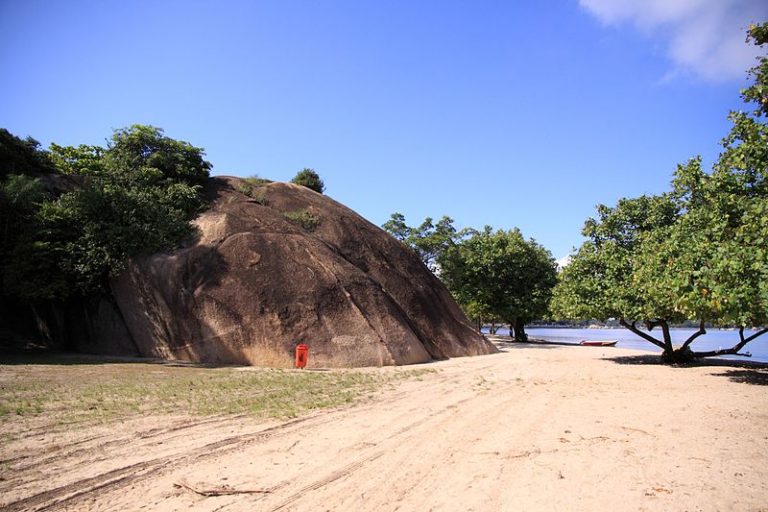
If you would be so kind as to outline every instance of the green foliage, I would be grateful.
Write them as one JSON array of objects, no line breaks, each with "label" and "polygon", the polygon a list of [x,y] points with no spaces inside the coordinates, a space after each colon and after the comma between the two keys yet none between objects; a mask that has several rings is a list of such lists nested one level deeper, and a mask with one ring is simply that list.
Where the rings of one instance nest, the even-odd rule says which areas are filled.
[{"label": "green foliage", "polygon": [[[694,335],[677,350],[672,346],[668,328],[670,323],[691,320],[718,325],[765,325],[768,321],[768,191],[768,128],[761,117],[765,112],[766,57],[762,57],[758,66],[751,70],[756,84],[741,92],[744,100],[758,103],[758,109],[751,114],[733,111],[729,117],[733,124],[731,131],[723,140],[723,151],[709,175],[702,170],[700,157],[677,167],[669,194],[620,200],[616,207],[598,206],[598,219],[588,219],[583,232],[587,238],[562,273],[553,302],[553,313],[562,318],[620,318],[624,325],[661,347],[669,361],[684,355],[702,356],[735,353],[749,341],[740,334],[740,342],[730,349],[705,353],[691,353],[688,348],[695,339]],[[638,320],[650,327],[661,326],[664,339],[657,339],[639,332],[633,325]],[[765,44],[766,24],[752,28],[750,37],[760,44]]]},{"label": "green foliage", "polygon": [[150,126],[134,125],[128,128],[116,130],[105,155],[106,163],[112,176],[124,178],[128,183],[141,183],[149,185],[158,185],[174,183],[184,183],[191,186],[203,185],[207,182],[211,165],[202,158],[203,150],[183,141],[179,141],[165,136],[162,129]]},{"label": "green foliage", "polygon": [[46,152],[40,150],[40,145],[38,141],[30,137],[23,139],[18,138],[5,129],[0,128],[0,181],[4,180],[10,174],[38,176],[50,172],[55,172],[55,168]]},{"label": "green foliage", "polygon": [[482,231],[450,247],[441,261],[441,277],[462,305],[479,314],[502,319],[514,326],[517,340],[525,340],[524,324],[541,317],[547,312],[552,289],[557,281],[555,263],[550,252],[531,239],[526,241],[518,229],[507,231],[500,230],[493,232],[489,226]]},{"label": "green foliage", "polygon": [[[640,307],[637,291],[628,287],[633,265],[633,257],[639,249],[644,236],[655,231],[672,225],[678,215],[678,208],[670,195],[658,196],[643,196],[633,199],[621,199],[616,207],[598,206],[598,217],[587,219],[582,233],[588,239],[573,257],[571,262],[563,271],[560,283],[552,305],[555,314],[565,318],[594,318],[604,320],[608,318],[624,316],[620,312],[635,311]],[[579,276],[575,280],[570,276]]]},{"label": "green foliage", "polygon": [[235,186],[236,190],[242,194],[251,197],[254,192],[254,187],[246,183],[240,183]]},{"label": "green foliage", "polygon": [[15,260],[14,252],[18,246],[30,238],[37,228],[36,212],[39,207],[48,197],[48,193],[40,180],[30,176],[12,174],[4,181],[0,182],[0,290],[7,291],[9,287],[8,276],[14,277],[14,272],[10,271],[9,267]]},{"label": "green foliage", "polygon": [[325,189],[325,185],[317,173],[313,169],[307,168],[303,168],[291,181],[291,183],[304,186],[322,194]]},{"label": "green foliage", "polygon": [[4,219],[11,220],[19,220],[27,217],[49,196],[45,188],[40,179],[25,175],[17,175],[13,174],[8,176],[6,180],[0,183],[0,207],[3,213]]},{"label": "green foliage", "polygon": [[[39,180],[21,176],[11,176],[0,184],[0,204],[4,229],[2,280],[4,294],[29,300],[63,298],[75,294],[88,294],[103,289],[109,277],[121,272],[130,257],[174,248],[194,231],[189,222],[202,209],[201,186],[207,178],[210,164],[204,160],[202,150],[164,136],[161,129],[139,125],[116,131],[107,149],[92,146],[64,147],[53,144],[46,158],[58,166],[60,173],[83,175],[82,185],[73,191],[60,192],[58,197],[47,196]],[[17,144],[17,151],[38,150],[31,142],[27,149]]]},{"label": "green foliage", "polygon": [[[742,97],[746,102],[756,103],[757,107],[753,113],[755,116],[768,115],[768,61],[764,56],[758,59],[758,65],[751,69],[749,73],[754,79],[754,84],[747,88],[741,91]],[[768,43],[768,22],[757,25],[751,25],[748,31],[747,42],[752,42],[758,46],[762,46]]]},{"label": "green foliage", "polygon": [[453,225],[453,219],[445,215],[434,225],[432,217],[427,217],[423,223],[417,227],[410,227],[406,224],[404,215],[396,212],[391,215],[390,220],[383,224],[382,228],[407,246],[417,254],[425,265],[434,273],[439,273],[441,256],[445,254],[448,249],[473,232],[470,228],[457,231]]},{"label": "green foliage", "polygon": [[192,233],[185,203],[196,200],[195,193],[190,187],[177,185],[165,188],[157,187],[140,188],[88,186],[81,190],[65,194],[56,201],[45,205],[40,214],[48,243],[54,243],[59,252],[56,258],[61,268],[76,288],[85,293],[98,292],[106,277],[115,275],[121,271],[129,258],[140,254],[172,249],[184,238]]},{"label": "green foliage", "polygon": [[284,217],[291,222],[300,226],[308,231],[314,231],[320,224],[322,219],[307,209],[302,209],[304,210],[291,211],[283,213]]},{"label": "green foliage", "polygon": [[62,146],[52,143],[49,147],[49,154],[51,159],[57,170],[64,174],[94,176],[104,174],[104,148],[96,146],[82,144],[76,147],[70,146]]},{"label": "green foliage", "polygon": [[514,325],[519,339],[525,339],[524,324],[536,318],[542,317],[546,311],[552,288],[557,280],[554,261],[549,252],[532,240],[525,240],[518,230],[493,232],[489,226],[482,233],[471,229],[456,230],[450,217],[444,215],[436,224],[430,217],[417,227],[409,227],[402,213],[394,213],[382,227],[394,237],[412,249],[432,272],[439,276],[456,298],[468,317],[481,319],[498,319]]}]

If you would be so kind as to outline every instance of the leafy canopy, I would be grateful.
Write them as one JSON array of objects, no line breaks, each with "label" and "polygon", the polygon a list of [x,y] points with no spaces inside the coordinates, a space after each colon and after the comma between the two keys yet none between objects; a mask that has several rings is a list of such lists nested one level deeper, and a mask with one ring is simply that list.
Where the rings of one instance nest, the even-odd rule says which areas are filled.
[{"label": "leafy canopy", "polygon": [[62,298],[75,294],[89,294],[104,289],[109,278],[122,270],[130,257],[173,248],[193,232],[190,222],[204,205],[201,192],[211,167],[203,158],[203,150],[187,143],[166,137],[161,129],[149,126],[135,125],[115,132],[107,148],[83,145],[77,147],[52,145],[49,152],[42,152],[36,143],[15,144],[11,155],[0,162],[0,168],[19,161],[42,162],[58,174],[78,175],[80,186],[68,191],[57,190],[58,197],[50,194],[39,178],[12,174],[0,183],[0,203],[3,215],[3,264],[0,270],[4,294],[32,300]]},{"label": "leafy canopy", "polygon": [[40,142],[30,137],[22,139],[12,134],[4,128],[0,128],[0,181],[4,180],[10,175],[24,175],[35,176],[56,171],[47,153],[40,150]]},{"label": "leafy canopy", "polygon": [[383,224],[382,228],[398,240],[402,242],[417,254],[424,264],[434,273],[439,273],[441,259],[448,249],[473,232],[470,228],[457,231],[453,224],[454,220],[448,216],[443,216],[436,224],[431,217],[427,217],[422,224],[416,227],[411,227],[407,225],[403,214],[395,212],[391,215],[390,220]]},{"label": "leafy canopy", "polygon": [[487,226],[482,232],[476,232],[470,237],[451,247],[442,261],[441,277],[460,302],[468,309],[479,314],[502,319],[515,327],[517,338],[523,341],[526,337],[522,329],[525,323],[544,316],[547,312],[552,290],[557,280],[556,265],[551,253],[532,239],[526,240],[518,229],[493,231]]},{"label": "leafy canopy", "polygon": [[536,318],[543,317],[547,310],[552,288],[556,282],[556,266],[550,253],[533,240],[525,240],[519,230],[493,232],[487,225],[482,233],[468,227],[458,231],[454,227],[452,218],[444,216],[436,223],[428,216],[420,226],[410,227],[401,213],[393,213],[390,218],[382,227],[394,237],[402,242],[417,254],[425,265],[442,280],[457,300],[466,314],[472,318],[502,320],[515,326],[517,339],[525,339],[523,328],[524,324]]},{"label": "leafy canopy", "polygon": [[[704,173],[699,157],[677,167],[668,194],[620,200],[615,207],[598,206],[598,218],[587,220],[583,232],[587,239],[573,257],[570,265],[562,272],[553,303],[555,315],[570,318],[618,318],[633,331],[664,349],[665,356],[674,359],[675,354],[701,356],[735,353],[755,337],[743,338],[744,327],[768,324],[768,221],[768,130],[764,118],[768,113],[768,66],[766,56],[750,71],[755,83],[741,92],[742,98],[758,105],[752,112],[733,112],[728,116],[734,126],[722,142],[723,151],[710,173]],[[730,349],[686,354],[695,337],[704,333],[704,322],[719,325],[741,326],[739,343]],[[677,350],[671,346],[669,323],[696,319],[703,327]],[[664,339],[656,339],[634,328],[637,321],[644,322],[648,327],[661,326]],[[766,43],[766,24],[751,27],[749,38],[761,46]]]}]

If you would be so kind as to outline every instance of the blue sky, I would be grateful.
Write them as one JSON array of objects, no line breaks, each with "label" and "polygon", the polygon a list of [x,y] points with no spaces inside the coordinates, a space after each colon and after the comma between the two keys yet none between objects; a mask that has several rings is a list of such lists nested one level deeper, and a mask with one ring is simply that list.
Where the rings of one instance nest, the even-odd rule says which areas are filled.
[{"label": "blue sky", "polygon": [[665,191],[676,165],[700,153],[710,165],[719,152],[719,141],[728,131],[727,111],[743,107],[738,95],[756,53],[743,43],[747,23],[768,19],[768,3],[758,0],[553,0],[542,2],[476,1],[148,1],[0,1],[0,125],[20,136],[31,135],[45,144],[104,144],[114,129],[138,123],[163,127],[168,135],[204,148],[216,175],[259,176],[288,181],[303,167],[315,168],[327,184],[326,193],[380,226],[392,212],[402,212],[410,224],[448,213],[459,227],[519,228],[560,257],[581,243],[580,228],[597,203],[613,204],[620,197]]}]

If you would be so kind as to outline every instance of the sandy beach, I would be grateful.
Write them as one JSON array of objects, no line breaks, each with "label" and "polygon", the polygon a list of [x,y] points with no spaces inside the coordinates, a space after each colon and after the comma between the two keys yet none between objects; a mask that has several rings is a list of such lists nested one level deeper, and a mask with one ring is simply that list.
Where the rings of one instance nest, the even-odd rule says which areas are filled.
[{"label": "sandy beach", "polygon": [[[158,416],[86,428],[40,429],[5,437],[0,453],[0,510],[193,510],[197,511],[352,510],[358,511],[633,510],[768,510],[768,369],[714,364],[680,368],[655,365],[646,353],[610,348],[502,344],[501,354],[455,359],[426,365],[432,372],[392,385],[351,406],[315,412],[289,420],[260,420],[249,416],[199,417]],[[389,372],[392,367],[366,371]]]}]

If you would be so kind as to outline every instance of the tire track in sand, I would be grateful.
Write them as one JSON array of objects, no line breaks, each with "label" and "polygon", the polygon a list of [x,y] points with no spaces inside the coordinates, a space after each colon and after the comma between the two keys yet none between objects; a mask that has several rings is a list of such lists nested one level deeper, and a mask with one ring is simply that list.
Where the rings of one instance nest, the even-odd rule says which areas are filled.
[{"label": "tire track in sand", "polygon": [[[552,395],[552,400],[531,405],[520,392],[518,382],[514,381],[493,392],[481,389],[458,401],[443,400],[439,411],[428,413],[384,436],[368,440],[371,447],[356,451],[359,455],[350,463],[342,454],[351,446],[343,446],[332,460],[340,462],[324,469],[323,476],[282,498],[277,494],[265,495],[253,500],[269,510],[276,511],[300,504],[321,503],[328,509],[384,510],[406,498],[419,510],[422,504],[425,511],[440,488],[446,496],[458,482],[451,481],[451,467],[467,464],[474,454],[483,453],[495,470],[490,485],[487,502],[498,503],[498,490],[502,484],[501,479],[506,466],[515,464],[513,457],[498,450],[498,438],[489,445],[477,437],[490,429],[505,429],[508,433],[501,438],[516,452],[520,445],[529,446],[531,434],[540,424],[555,414],[564,398]],[[482,369],[478,368],[462,378],[465,385],[477,378]],[[450,397],[451,387],[447,386],[439,390],[436,394]],[[344,481],[354,472],[360,472],[353,481]],[[383,487],[381,475],[392,475]],[[477,450],[468,451],[464,448],[477,446]]]},{"label": "tire track in sand", "polygon": [[2,510],[6,512],[54,510],[65,505],[69,506],[96,492],[102,492],[132,484],[138,480],[149,478],[167,469],[222,455],[250,444],[265,441],[274,437],[289,435],[306,423],[317,425],[330,420],[322,416],[308,416],[250,434],[233,436],[177,454],[152,459],[125,466],[27,497],[4,505]]}]

